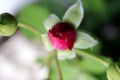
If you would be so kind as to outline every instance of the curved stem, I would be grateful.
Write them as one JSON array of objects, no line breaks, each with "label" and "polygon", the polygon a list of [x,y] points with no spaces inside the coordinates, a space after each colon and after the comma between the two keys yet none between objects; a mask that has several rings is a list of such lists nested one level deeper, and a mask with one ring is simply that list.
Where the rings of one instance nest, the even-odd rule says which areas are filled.
[{"label": "curved stem", "polygon": [[55,51],[54,50],[49,53],[50,54],[47,59],[45,63],[46,66],[50,66],[50,65],[52,62],[55,55],[54,54]]},{"label": "curved stem", "polygon": [[98,62],[102,64],[106,67],[110,66],[109,65],[109,62],[106,61],[100,57],[95,56],[86,52],[82,51],[78,49],[75,49],[75,50],[77,54],[87,58],[89,58]]},{"label": "curved stem", "polygon": [[57,53],[55,53],[55,60],[56,68],[58,75],[58,80],[63,80],[62,74],[59,63],[57,56]]},{"label": "curved stem", "polygon": [[55,51],[54,50],[49,53],[50,54],[47,59],[45,63],[45,65],[49,67],[49,72],[48,79],[46,80],[50,80],[51,72],[52,67],[51,66],[53,60],[55,55],[54,56]]},{"label": "curved stem", "polygon": [[41,32],[37,29],[27,24],[20,22],[18,24],[19,27],[26,28],[27,29],[40,36]]}]

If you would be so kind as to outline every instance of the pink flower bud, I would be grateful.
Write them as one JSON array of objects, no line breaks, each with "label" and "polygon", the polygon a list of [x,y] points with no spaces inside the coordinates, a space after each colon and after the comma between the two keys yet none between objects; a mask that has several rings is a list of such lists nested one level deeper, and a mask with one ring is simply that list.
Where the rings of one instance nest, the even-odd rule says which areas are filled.
[{"label": "pink flower bud", "polygon": [[70,24],[63,22],[59,22],[61,23],[57,23],[54,27],[53,25],[53,28],[49,30],[48,35],[50,41],[53,47],[59,50],[63,50],[67,49],[72,50],[74,43],[76,39],[76,32],[74,27]]}]

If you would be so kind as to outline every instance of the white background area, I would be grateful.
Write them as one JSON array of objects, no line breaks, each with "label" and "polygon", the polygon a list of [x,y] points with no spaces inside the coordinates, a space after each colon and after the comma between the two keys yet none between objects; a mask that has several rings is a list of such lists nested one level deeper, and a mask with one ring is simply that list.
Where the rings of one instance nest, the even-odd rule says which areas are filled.
[{"label": "white background area", "polygon": [[[0,47],[0,80],[45,80],[48,76],[48,68],[46,67],[41,67],[40,64],[37,63],[36,60],[38,57],[42,57],[44,56],[40,54],[45,54],[45,51],[43,47],[39,45],[43,45],[41,43],[37,44],[29,40],[23,35],[18,31],[14,36],[13,36],[6,42],[1,46]],[[8,12],[14,15],[19,11],[19,9],[23,7],[25,5],[33,2],[36,0],[0,0],[0,14],[6,12]]]},{"label": "white background area", "polygon": [[0,14],[6,12],[10,12],[8,13],[14,14],[18,11],[20,11],[18,10],[24,6],[24,5],[29,4],[36,1],[37,0],[0,0]]}]

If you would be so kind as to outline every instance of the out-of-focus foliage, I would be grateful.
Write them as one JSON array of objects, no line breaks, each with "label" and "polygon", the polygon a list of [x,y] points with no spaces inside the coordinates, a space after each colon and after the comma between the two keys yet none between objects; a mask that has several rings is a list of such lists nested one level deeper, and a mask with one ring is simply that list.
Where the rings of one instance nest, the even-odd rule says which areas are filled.
[{"label": "out-of-focus foliage", "polygon": [[[91,74],[83,70],[82,69],[80,66],[75,64],[73,60],[73,62],[69,61],[60,61],[60,66],[62,71],[63,77],[64,80],[97,80],[97,78]],[[50,80],[57,80],[57,75],[55,69],[55,67],[53,67],[53,68],[50,75]]]},{"label": "out-of-focus foliage", "polygon": [[[49,16],[50,12],[49,11],[44,5],[40,4],[32,4],[25,7],[25,8],[21,10],[19,14],[19,19],[18,17],[19,21],[20,21],[30,25],[36,28],[42,32],[42,33],[46,32],[46,31],[43,25],[44,20]],[[25,35],[26,34],[27,37],[34,40],[35,39],[40,37],[38,36],[37,36],[28,30],[24,29],[22,29],[22,31]]]},{"label": "out-of-focus foliage", "polygon": [[106,68],[105,67],[105,66],[97,62],[90,59],[85,59],[87,58],[83,59],[80,61],[80,63],[82,68],[94,74],[100,74],[104,73]]},{"label": "out-of-focus foliage", "polygon": [[120,63],[114,63],[110,65],[107,69],[107,74],[108,80],[119,80],[120,78]]},{"label": "out-of-focus foliage", "polygon": [[68,8],[69,6],[76,2],[76,0],[42,0],[44,5],[48,7],[49,10],[53,13],[54,13],[58,15],[58,17],[62,18],[65,12]]}]

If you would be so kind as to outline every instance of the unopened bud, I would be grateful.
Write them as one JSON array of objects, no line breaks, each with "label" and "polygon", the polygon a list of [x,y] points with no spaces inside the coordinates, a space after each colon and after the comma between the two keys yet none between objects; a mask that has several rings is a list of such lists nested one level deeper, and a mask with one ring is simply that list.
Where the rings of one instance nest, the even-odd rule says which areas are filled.
[{"label": "unopened bud", "polygon": [[114,63],[108,67],[107,72],[107,76],[108,80],[120,80],[120,63]]}]

